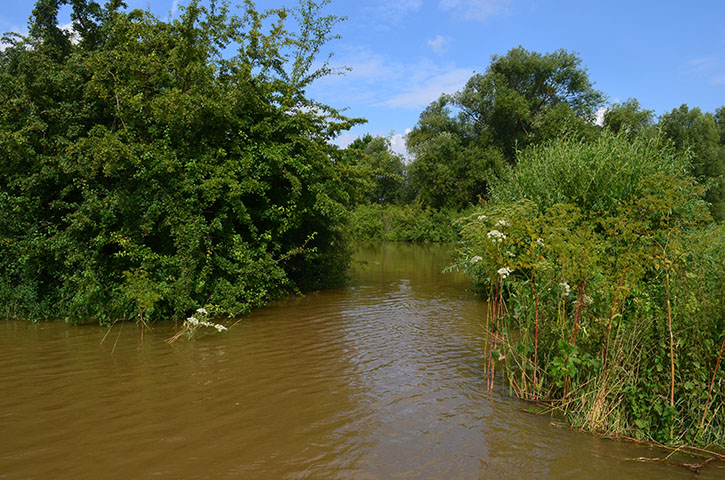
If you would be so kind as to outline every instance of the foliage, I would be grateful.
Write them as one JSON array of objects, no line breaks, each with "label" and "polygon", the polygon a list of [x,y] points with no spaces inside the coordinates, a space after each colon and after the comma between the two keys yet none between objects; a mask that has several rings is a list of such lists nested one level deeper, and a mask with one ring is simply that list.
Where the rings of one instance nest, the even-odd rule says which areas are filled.
[{"label": "foliage", "polygon": [[445,132],[423,143],[416,143],[415,139],[411,140],[410,147],[415,155],[415,160],[409,167],[410,188],[418,202],[427,207],[437,208],[462,209],[478,202],[481,196],[485,196],[489,185],[504,169],[505,162],[502,154],[493,147],[481,148],[475,144],[464,145],[459,137]]},{"label": "foliage", "polygon": [[348,160],[361,168],[360,177],[368,181],[369,185],[361,188],[364,190],[363,201],[370,203],[385,204],[400,204],[406,199],[406,186],[405,167],[402,157],[391,150],[390,140],[384,137],[374,137],[370,135],[366,135],[352,142],[348,147],[348,155],[353,158]]},{"label": "foliage", "polygon": [[0,303],[8,316],[31,318],[64,317],[73,321],[112,321],[147,315],[156,318],[182,318],[202,304],[218,315],[237,315],[293,289],[318,287],[343,278],[347,262],[345,219],[354,191],[351,172],[330,139],[354,123],[334,110],[305,97],[305,89],[312,81],[330,72],[327,62],[316,60],[339,18],[319,13],[326,2],[301,1],[297,8],[259,12],[248,1],[241,16],[231,15],[227,5],[212,1],[208,8],[192,0],[179,17],[165,22],[142,10],[121,11],[121,1],[110,1],[103,7],[90,0],[72,0],[75,41],[57,27],[56,13],[63,0],[40,0],[35,8],[28,38],[15,38],[0,56],[0,179]]},{"label": "foliage", "polygon": [[677,148],[684,150],[690,150],[692,154],[692,174],[709,188],[705,198],[712,204],[711,211],[714,218],[718,220],[725,220],[725,145],[722,134],[722,125],[718,126],[715,117],[709,113],[703,114],[699,108],[689,109],[686,104],[661,117],[659,125],[664,135],[674,143]]},{"label": "foliage", "polygon": [[516,151],[562,136],[590,139],[597,137],[597,127],[593,124],[594,112],[602,101],[602,94],[594,89],[577,55],[562,50],[549,54],[541,54],[518,47],[501,56],[494,56],[485,73],[473,75],[461,91],[453,95],[444,95],[425,109],[416,126],[408,136],[407,145],[414,158],[409,170],[411,193],[424,206],[463,209],[488,195],[489,185],[497,179],[507,164],[515,164]]},{"label": "foliage", "polygon": [[455,221],[461,214],[451,210],[442,209],[438,210],[424,207],[416,204],[398,205],[371,205],[358,205],[351,214],[350,223],[350,233],[352,238],[359,241],[373,241],[436,242],[451,243],[458,240],[458,228]]},{"label": "foliage", "polygon": [[451,110],[442,99],[433,103],[422,112],[417,126],[407,136],[407,147],[414,156],[414,161],[408,166],[408,176],[411,195],[415,200],[426,207],[441,208],[462,209],[477,202],[480,197],[486,194],[489,185],[503,170],[505,163],[504,157],[499,150],[481,141],[467,125],[451,117]]},{"label": "foliage", "polygon": [[604,114],[604,126],[616,134],[622,132],[632,136],[643,134],[650,130],[653,125],[654,118],[652,110],[642,109],[640,103],[635,99],[631,98],[622,103],[616,103],[606,110]]},{"label": "foliage", "polygon": [[522,47],[511,49],[505,56],[494,56],[485,73],[473,75],[463,89],[452,97],[453,104],[461,109],[463,117],[473,128],[487,133],[495,145],[502,150],[509,159],[513,159],[517,149],[522,149],[531,144],[532,137],[541,141],[546,140],[545,136],[537,135],[537,126],[552,123],[541,119],[556,111],[559,116],[581,119],[577,124],[583,131],[593,120],[593,115],[603,99],[602,94],[594,89],[577,55],[561,50],[546,54],[528,51]]},{"label": "foliage", "polygon": [[492,189],[491,201],[462,222],[460,255],[456,267],[466,270],[489,295],[492,313],[489,317],[489,375],[493,375],[494,358],[500,358],[513,391],[525,398],[549,401],[575,424],[591,430],[643,437],[666,443],[723,444],[725,397],[725,372],[714,370],[725,331],[725,227],[711,223],[703,197],[704,189],[689,173],[688,157],[660,137],[635,137],[605,133],[595,142],[558,140],[523,153],[516,168]]}]

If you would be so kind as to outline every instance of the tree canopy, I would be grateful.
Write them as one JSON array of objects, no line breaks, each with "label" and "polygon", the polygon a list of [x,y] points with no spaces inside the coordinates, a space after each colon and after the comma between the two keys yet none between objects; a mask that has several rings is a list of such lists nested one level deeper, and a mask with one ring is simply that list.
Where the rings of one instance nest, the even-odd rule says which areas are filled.
[{"label": "tree canopy", "polygon": [[411,185],[419,200],[426,206],[462,208],[487,194],[488,185],[500,175],[506,162],[514,164],[517,150],[564,135],[590,139],[596,135],[596,128],[593,124],[594,114],[603,101],[603,95],[595,89],[577,55],[561,50],[548,54],[527,51],[521,46],[501,56],[494,55],[484,74],[473,74],[462,90],[452,95],[444,95],[429,105],[421,114],[417,125],[408,136],[408,147],[414,157],[410,170]]},{"label": "tree canopy", "polygon": [[[703,183],[708,189],[705,198],[711,205],[711,212],[716,220],[725,220],[725,145],[722,134],[722,125],[718,126],[717,117],[710,113],[702,113],[699,108],[690,108],[684,104],[661,117],[659,125],[664,135],[672,141],[677,148],[688,151],[691,155],[691,173]],[[722,115],[722,107],[718,112]]]},{"label": "tree canopy", "polygon": [[505,56],[494,55],[485,73],[473,75],[462,90],[451,97],[452,104],[461,110],[463,119],[480,135],[488,134],[491,142],[503,151],[509,159],[513,159],[516,149],[522,149],[536,139],[537,127],[542,124],[542,117],[548,116],[554,111],[591,122],[597,109],[603,103],[603,95],[595,89],[577,55],[563,50],[547,54],[528,51],[522,47],[511,49]]}]

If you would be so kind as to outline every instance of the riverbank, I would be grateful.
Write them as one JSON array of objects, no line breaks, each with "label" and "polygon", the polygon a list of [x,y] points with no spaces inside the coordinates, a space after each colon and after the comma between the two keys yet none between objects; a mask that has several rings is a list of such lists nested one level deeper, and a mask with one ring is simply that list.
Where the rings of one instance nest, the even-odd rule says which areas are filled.
[{"label": "riverbank", "polygon": [[722,350],[725,343],[725,225],[711,222],[699,185],[686,173],[689,160],[656,138],[629,140],[621,136],[604,136],[595,143],[561,140],[523,154],[515,171],[494,188],[491,202],[469,217],[462,228],[462,242],[456,267],[469,273],[490,301],[487,375],[492,383],[497,358],[513,392],[521,398],[547,401],[574,426],[593,432],[634,437],[669,445],[722,446],[725,438]]}]

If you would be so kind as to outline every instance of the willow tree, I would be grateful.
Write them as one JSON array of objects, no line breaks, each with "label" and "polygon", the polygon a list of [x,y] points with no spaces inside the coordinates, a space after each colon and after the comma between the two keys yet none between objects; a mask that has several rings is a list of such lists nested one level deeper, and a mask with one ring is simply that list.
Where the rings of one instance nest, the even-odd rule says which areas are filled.
[{"label": "willow tree", "polygon": [[408,147],[415,157],[410,169],[412,186],[421,202],[433,206],[454,206],[460,208],[487,194],[489,184],[499,176],[505,162],[515,164],[517,150],[563,135],[589,139],[594,138],[597,132],[593,122],[596,110],[602,104],[603,95],[595,89],[576,54],[561,50],[548,54],[532,53],[519,46],[503,56],[494,55],[485,72],[474,74],[462,90],[452,95],[444,95],[429,106],[421,115],[418,123],[408,137]]}]

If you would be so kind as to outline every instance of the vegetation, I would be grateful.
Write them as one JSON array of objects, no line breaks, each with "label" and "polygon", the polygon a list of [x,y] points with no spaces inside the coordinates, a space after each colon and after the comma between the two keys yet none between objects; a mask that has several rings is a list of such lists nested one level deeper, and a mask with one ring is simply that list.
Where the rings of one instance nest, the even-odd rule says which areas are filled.
[{"label": "vegetation", "polygon": [[[519,47],[493,59],[483,74],[474,74],[460,92],[442,96],[423,111],[407,139],[410,160],[392,152],[387,138],[364,136],[342,150],[330,141],[359,121],[307,97],[308,85],[332,71],[321,54],[340,18],[321,14],[328,1],[301,0],[296,8],[259,11],[247,0],[240,16],[231,14],[226,3],[191,1],[178,18],[163,21],[142,10],[125,11],[122,0],[37,0],[27,36],[4,37],[0,65],[0,308],[6,317],[50,318],[107,323],[131,319],[143,325],[160,318],[185,319],[178,336],[194,337],[207,329],[224,330],[211,317],[239,315],[278,296],[337,283],[346,275],[350,239],[449,242],[461,238],[458,267],[469,273],[490,301],[487,374],[491,381],[499,361],[514,392],[524,398],[549,401],[575,424],[589,429],[634,435],[668,443],[721,444],[725,435],[725,366],[720,368],[725,332],[725,106],[710,114],[684,105],[657,119],[633,98],[605,109],[602,126],[594,122],[604,103],[577,55],[563,50],[542,54]],[[58,27],[58,10],[64,4],[72,7],[73,34]]]},{"label": "vegetation", "polygon": [[703,114],[699,108],[689,109],[686,104],[661,117],[659,125],[663,132],[673,143],[678,149],[691,151],[692,157],[691,172],[708,189],[705,198],[711,205],[711,211],[716,220],[725,220],[725,144],[722,137],[722,125],[718,126],[714,116],[709,113]]},{"label": "vegetation", "polygon": [[352,238],[358,241],[381,241],[422,242],[435,242],[452,243],[458,240],[459,228],[455,220],[463,214],[452,210],[426,208],[416,204],[404,205],[388,205],[370,204],[357,206],[350,216],[350,231]]},{"label": "vegetation", "polygon": [[492,188],[491,199],[464,222],[458,267],[472,275],[490,298],[488,375],[491,379],[498,359],[514,393],[524,398],[549,401],[573,423],[591,430],[639,436],[665,443],[722,444],[725,432],[722,414],[725,408],[725,371],[716,369],[725,332],[725,227],[710,222],[703,188],[690,173],[689,157],[660,136],[629,138],[624,132],[617,135],[604,133],[594,143],[563,138],[521,153],[517,166]]},{"label": "vegetation", "polygon": [[[57,26],[57,11],[63,0],[39,0],[34,10],[28,38],[13,37],[0,58],[0,198],[0,304],[6,316],[32,319],[58,317],[76,321],[107,322],[126,319],[184,318],[201,306],[214,315],[238,315],[276,296],[301,288],[318,288],[343,278],[348,260],[344,233],[346,214],[355,194],[354,176],[330,140],[353,123],[333,109],[306,98],[305,87],[331,70],[317,58],[339,17],[321,15],[322,4],[303,0],[295,10],[277,9],[259,13],[248,1],[241,16],[231,15],[225,3],[213,2],[207,8],[192,0],[178,18],[165,22],[142,10],[122,11],[122,1],[112,0],[102,7],[92,0],[71,1],[76,39]],[[289,27],[290,16],[298,21]]]}]

